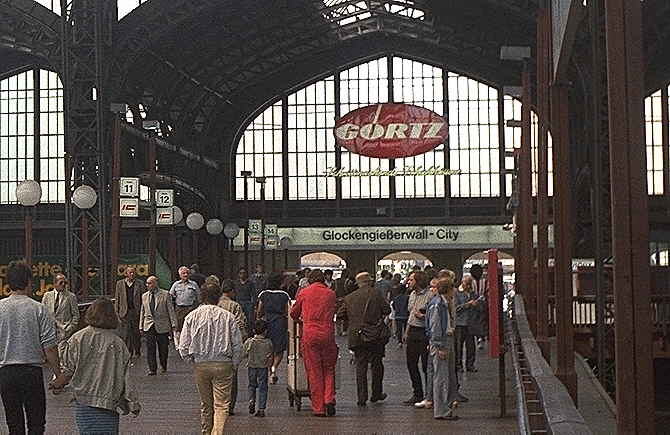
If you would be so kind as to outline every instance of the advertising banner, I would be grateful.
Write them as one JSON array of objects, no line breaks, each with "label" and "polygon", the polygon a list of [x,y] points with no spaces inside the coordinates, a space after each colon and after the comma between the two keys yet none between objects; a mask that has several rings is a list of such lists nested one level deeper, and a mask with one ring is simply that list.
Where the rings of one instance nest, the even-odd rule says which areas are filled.
[{"label": "advertising banner", "polygon": [[334,128],[336,143],[352,152],[363,156],[390,159],[409,157],[422,154],[445,142],[448,134],[448,123],[446,118],[428,109],[410,104],[392,103],[383,103],[360,108],[348,113],[338,120]]},{"label": "advertising banner", "polygon": [[[39,300],[48,291],[52,290],[55,276],[60,273],[65,273],[65,256],[43,256],[37,255],[33,257],[33,277],[34,297]],[[132,265],[136,268],[137,278],[145,280],[148,275],[148,255],[130,255],[121,255],[117,273],[116,280],[124,278],[125,267]],[[173,277],[169,267],[161,255],[157,253],[156,258],[156,274],[159,279],[159,284],[161,288],[168,289],[172,283]],[[0,258],[0,298],[8,296],[10,292],[9,286],[6,281],[7,271],[8,264],[15,258]],[[92,269],[89,272],[89,279],[94,282],[98,278],[96,270]],[[74,293],[78,293],[79,289],[68,289]]]}]

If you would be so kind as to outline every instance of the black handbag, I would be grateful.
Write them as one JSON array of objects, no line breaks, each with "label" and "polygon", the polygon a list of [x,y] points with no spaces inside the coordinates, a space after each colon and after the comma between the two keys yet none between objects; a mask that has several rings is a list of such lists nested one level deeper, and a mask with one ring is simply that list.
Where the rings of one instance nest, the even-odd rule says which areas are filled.
[{"label": "black handbag", "polygon": [[370,291],[364,310],[363,318],[365,323],[359,328],[358,333],[362,343],[367,344],[387,344],[391,337],[391,331],[382,318],[374,323],[367,323],[368,306],[372,295]]}]

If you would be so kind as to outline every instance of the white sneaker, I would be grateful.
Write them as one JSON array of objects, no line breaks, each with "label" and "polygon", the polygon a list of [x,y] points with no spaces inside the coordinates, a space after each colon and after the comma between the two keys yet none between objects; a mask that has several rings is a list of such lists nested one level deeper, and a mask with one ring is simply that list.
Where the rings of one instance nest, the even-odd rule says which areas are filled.
[{"label": "white sneaker", "polygon": [[425,400],[425,399],[420,402],[415,403],[414,406],[415,408],[424,409],[432,409],[433,405],[433,402],[428,400]]}]

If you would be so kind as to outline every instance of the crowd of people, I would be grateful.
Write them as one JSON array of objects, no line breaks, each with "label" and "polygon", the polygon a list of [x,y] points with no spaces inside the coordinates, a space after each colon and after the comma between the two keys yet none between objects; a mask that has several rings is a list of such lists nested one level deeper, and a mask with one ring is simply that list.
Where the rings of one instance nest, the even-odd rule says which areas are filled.
[{"label": "crowd of people", "polygon": [[[392,336],[405,351],[408,374],[411,381],[411,397],[403,403],[419,408],[433,409],[435,419],[454,420],[457,406],[469,400],[459,392],[458,371],[475,372],[475,336],[485,336],[484,288],[476,269],[457,284],[454,271],[414,268],[403,282],[402,277],[383,270],[378,282],[365,270],[354,275],[345,269],[337,280],[330,271],[304,269],[293,275],[279,273],[265,274],[260,264],[252,275],[243,267],[235,280],[202,275],[196,265],[179,267],[179,279],[167,290],[161,289],[155,275],[140,281],[133,266],[125,268],[125,277],[116,283],[113,302],[102,297],[93,302],[85,314],[86,327],[79,330],[79,313],[76,296],[67,290],[66,275],[56,275],[53,290],[45,294],[41,304],[32,299],[32,271],[25,262],[12,262],[6,276],[12,295],[0,301],[0,388],[9,432],[44,433],[46,400],[41,365],[46,364],[54,374],[48,385],[57,395],[67,388],[75,398],[74,417],[80,433],[118,433],[120,414],[138,414],[142,408],[128,372],[141,355],[143,340],[149,377],[168,373],[170,340],[182,358],[193,363],[195,380],[201,403],[201,433],[221,434],[228,416],[234,415],[238,393],[238,370],[244,358],[247,362],[249,414],[264,418],[268,401],[268,383],[278,383],[279,367],[288,346],[288,316],[301,325],[301,348],[314,416],[336,416],[335,374],[339,351],[335,334],[347,335],[346,342],[355,363],[358,407],[388,399],[383,387],[385,348]],[[371,374],[371,389],[368,384],[368,370]]]}]

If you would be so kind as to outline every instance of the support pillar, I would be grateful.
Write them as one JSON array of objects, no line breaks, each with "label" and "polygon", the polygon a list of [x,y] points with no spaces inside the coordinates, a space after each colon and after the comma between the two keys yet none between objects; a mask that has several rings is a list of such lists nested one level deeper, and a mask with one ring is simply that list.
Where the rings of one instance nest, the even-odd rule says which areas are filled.
[{"label": "support pillar", "polygon": [[610,0],[605,2],[609,116],[610,162],[612,208],[612,243],[615,262],[614,271],[616,372],[617,432],[621,434],[644,434],[655,433],[654,380],[651,339],[648,202],[646,182],[645,142],[643,117],[644,75],[641,3],[636,1]]},{"label": "support pillar", "polygon": [[555,242],[554,255],[555,261],[554,265],[556,310],[557,362],[556,376],[563,382],[574,401],[577,405],[577,382],[574,364],[574,333],[572,301],[573,297],[572,282],[572,254],[573,224],[571,218],[570,138],[569,131],[568,104],[568,85],[561,83],[554,83],[552,87],[551,113],[552,117],[553,147],[554,177],[554,238]]},{"label": "support pillar", "polygon": [[536,328],[536,318],[537,306],[534,280],[532,279],[533,267],[533,261],[532,190],[531,185],[532,181],[531,162],[531,129],[530,112],[531,98],[529,62],[524,60],[522,83],[522,123],[521,146],[519,154],[519,165],[518,169],[519,189],[518,225],[517,232],[519,240],[519,254],[515,260],[519,265],[519,281],[528,309],[528,319],[532,329]]},{"label": "support pillar", "polygon": [[550,361],[550,347],[548,337],[548,291],[549,287],[548,276],[548,139],[549,107],[549,88],[551,65],[551,57],[549,41],[549,27],[551,23],[548,5],[544,4],[538,12],[537,25],[537,78],[538,124],[538,161],[537,206],[537,270],[536,292],[537,296],[536,323],[536,340],[546,361]]}]

